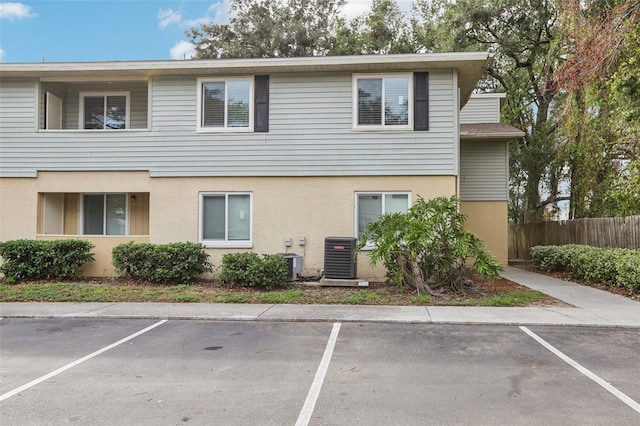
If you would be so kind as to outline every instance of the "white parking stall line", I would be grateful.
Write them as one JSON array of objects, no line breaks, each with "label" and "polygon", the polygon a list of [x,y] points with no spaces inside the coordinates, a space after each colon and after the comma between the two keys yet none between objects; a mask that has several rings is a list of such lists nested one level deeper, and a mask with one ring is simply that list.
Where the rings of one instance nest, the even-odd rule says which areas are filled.
[{"label": "white parking stall line", "polygon": [[139,336],[167,322],[167,320],[161,320],[150,326],[145,328],[103,348],[98,350],[75,361],[55,370],[28,383],[15,389],[0,395],[0,401],[5,400],[30,388],[70,369],[84,362]]},{"label": "white parking stall line", "polygon": [[605,389],[613,395],[638,413],[640,413],[640,403],[638,403],[606,381],[595,374],[557,349],[533,332],[524,326],[518,327],[548,350],[571,366],[590,379]]},{"label": "white parking stall line", "polygon": [[296,426],[308,426],[324,381],[325,376],[329,366],[335,346],[340,329],[342,323],[334,323],[329,339],[322,358],[304,404],[302,408],[296,423]]}]

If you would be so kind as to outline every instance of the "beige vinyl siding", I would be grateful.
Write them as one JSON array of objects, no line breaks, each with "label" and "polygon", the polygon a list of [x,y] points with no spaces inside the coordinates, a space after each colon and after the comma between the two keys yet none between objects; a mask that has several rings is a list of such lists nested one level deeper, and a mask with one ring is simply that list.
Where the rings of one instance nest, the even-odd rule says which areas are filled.
[{"label": "beige vinyl siding", "polygon": [[508,159],[507,142],[489,142],[471,141],[461,143],[460,176],[460,192],[462,201],[499,201],[508,199]]},{"label": "beige vinyl siding", "polygon": [[[455,175],[456,138],[453,71],[449,70],[430,71],[430,130],[421,132],[409,130],[354,131],[352,127],[352,75],[348,73],[298,74],[276,74],[270,76],[270,120],[268,133],[196,132],[196,114],[197,102],[196,77],[155,77],[151,85],[151,123],[146,131],[33,131],[34,126],[21,128],[20,143],[2,141],[2,148],[7,157],[2,159],[0,173],[5,176],[36,175],[37,171],[139,170],[148,171],[151,176],[302,176],[397,175]],[[131,85],[132,102],[146,102],[147,82]],[[68,84],[66,99],[78,97],[78,92],[100,90],[94,85]],[[77,104],[75,111],[66,111],[67,123],[78,122]],[[138,124],[146,120],[146,114],[139,114]],[[122,91],[125,84],[119,81],[117,89]],[[32,89],[35,97],[35,80]]]},{"label": "beige vinyl siding", "polygon": [[500,97],[496,96],[481,96],[472,96],[462,109],[460,112],[460,124],[479,123],[500,123]]}]

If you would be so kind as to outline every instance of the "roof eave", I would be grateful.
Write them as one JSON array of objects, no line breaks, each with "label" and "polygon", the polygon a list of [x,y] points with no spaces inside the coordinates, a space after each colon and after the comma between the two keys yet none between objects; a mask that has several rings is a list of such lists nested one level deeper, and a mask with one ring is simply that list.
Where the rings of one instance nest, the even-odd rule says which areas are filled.
[{"label": "roof eave", "polygon": [[0,77],[24,77],[54,79],[93,78],[99,79],[118,78],[148,79],[154,76],[171,75],[243,75],[279,73],[314,72],[389,72],[446,69],[457,69],[461,98],[466,102],[484,71],[491,57],[488,52],[455,52],[451,53],[341,56],[278,58],[229,59],[207,60],[120,61],[100,62],[30,63],[1,63],[0,68]]},{"label": "roof eave", "polygon": [[475,133],[471,134],[465,133],[460,132],[460,139],[463,140],[504,140],[504,141],[521,138],[525,136],[525,133],[521,131],[517,132],[507,132],[485,133]]}]

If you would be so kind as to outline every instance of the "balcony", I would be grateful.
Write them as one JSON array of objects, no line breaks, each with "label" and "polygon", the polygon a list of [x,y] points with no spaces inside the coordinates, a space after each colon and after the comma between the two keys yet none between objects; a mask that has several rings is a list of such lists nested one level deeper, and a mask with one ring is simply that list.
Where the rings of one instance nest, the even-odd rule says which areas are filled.
[{"label": "balcony", "polygon": [[40,85],[39,112],[39,130],[44,131],[64,130],[107,131],[143,130],[148,128],[149,117],[149,90],[147,81],[83,81],[79,82],[55,81],[42,81]]}]

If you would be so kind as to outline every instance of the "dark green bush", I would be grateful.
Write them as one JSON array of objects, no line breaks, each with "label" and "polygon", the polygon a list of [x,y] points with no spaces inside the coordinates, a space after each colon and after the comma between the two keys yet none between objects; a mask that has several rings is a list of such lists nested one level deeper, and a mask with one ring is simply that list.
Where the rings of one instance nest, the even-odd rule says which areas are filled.
[{"label": "dark green bush", "polygon": [[569,271],[571,268],[571,262],[581,254],[591,249],[591,247],[582,245],[570,245],[560,246],[551,245],[547,246],[535,246],[530,249],[533,265],[538,269],[551,272],[558,271]]},{"label": "dark green bush", "polygon": [[8,282],[15,282],[30,279],[73,279],[81,277],[81,268],[83,264],[94,260],[94,254],[90,251],[94,246],[90,241],[69,239],[48,241],[40,240],[14,240],[0,243],[0,256],[4,259],[0,270],[5,276]]},{"label": "dark green bush", "polygon": [[531,258],[533,266],[537,269],[551,272],[563,270],[566,268],[567,264],[560,255],[562,251],[559,246],[535,246],[530,249]]},{"label": "dark green bush", "polygon": [[569,245],[565,246],[537,246],[531,248],[531,254],[534,267],[541,270],[550,271],[569,271],[572,277],[583,280],[589,283],[597,283],[609,286],[626,287],[633,293],[640,293],[640,251],[636,250],[600,248],[582,245]]},{"label": "dark green bush", "polygon": [[589,248],[591,249],[575,252],[569,263],[572,277],[584,280],[591,283],[600,283],[609,286],[615,286],[617,273],[616,270],[616,260],[619,255],[617,250],[611,249]]},{"label": "dark green bush", "polygon": [[626,287],[634,294],[640,293],[640,250],[623,250],[616,260],[617,286]]},{"label": "dark green bush", "polygon": [[246,253],[231,253],[223,255],[221,268],[218,277],[221,282],[226,284],[260,288],[268,290],[278,287],[284,286],[291,280],[288,271],[286,261],[282,256],[276,255],[259,255],[255,253],[244,252]]},{"label": "dark green bush", "polygon": [[189,283],[195,281],[204,273],[212,270],[212,266],[208,261],[208,255],[201,244],[186,242],[163,244],[135,243],[130,242],[117,245],[112,251],[112,262],[117,271],[121,274],[126,274],[134,279],[156,283]]}]

